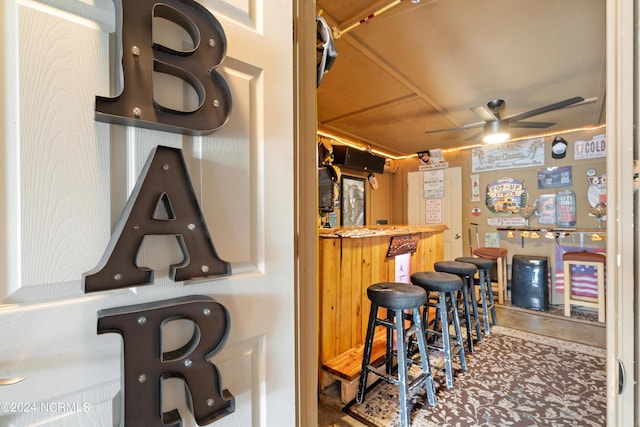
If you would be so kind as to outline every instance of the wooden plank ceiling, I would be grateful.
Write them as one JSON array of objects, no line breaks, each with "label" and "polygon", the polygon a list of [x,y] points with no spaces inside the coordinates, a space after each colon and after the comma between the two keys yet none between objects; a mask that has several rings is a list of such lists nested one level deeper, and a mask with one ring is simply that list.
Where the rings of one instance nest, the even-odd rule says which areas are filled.
[{"label": "wooden plank ceiling", "polygon": [[[605,0],[482,0],[422,0],[416,3],[402,0],[385,11],[375,14],[394,0],[317,0],[318,13],[333,27],[334,41],[338,56],[332,68],[323,78],[317,92],[319,130],[401,155],[434,148],[448,149],[480,143],[482,128],[426,134],[425,131],[451,128],[484,120],[470,109],[481,106],[494,99],[502,99],[506,101],[503,117],[520,113],[576,96],[586,98],[587,102],[532,117],[526,120],[557,123],[546,129],[512,128],[512,138],[558,132],[572,128],[597,125],[605,123]],[[371,14],[375,15],[351,30],[342,31]]]}]

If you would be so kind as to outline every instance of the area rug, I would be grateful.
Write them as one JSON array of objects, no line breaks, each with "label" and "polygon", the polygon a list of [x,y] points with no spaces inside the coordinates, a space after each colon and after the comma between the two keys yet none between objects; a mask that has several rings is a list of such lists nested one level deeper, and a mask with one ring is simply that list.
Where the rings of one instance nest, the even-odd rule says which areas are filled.
[{"label": "area rug", "polygon": [[[433,408],[426,402],[424,388],[418,388],[411,393],[411,425],[415,427],[472,426],[606,426],[606,354],[604,349],[578,344],[503,327],[492,327],[491,336],[476,344],[474,353],[467,355],[468,371],[456,373],[455,386],[448,390],[444,384],[444,372],[434,368],[437,392],[437,404]],[[349,415],[370,426],[399,426],[398,387],[379,380],[368,392],[362,404],[351,403],[343,409]],[[430,357],[434,366],[442,366],[442,358]],[[418,372],[411,368],[412,375]]]},{"label": "area rug", "polygon": [[495,305],[498,307],[509,310],[513,310],[531,313],[537,315],[557,318],[563,320],[568,320],[576,322],[581,322],[600,325],[604,327],[605,323],[598,322],[598,315],[597,311],[575,306],[572,306],[571,311],[571,317],[564,316],[564,307],[562,304],[556,305],[549,305],[546,311],[532,310],[532,309],[520,307],[512,305],[508,299],[503,305]]}]

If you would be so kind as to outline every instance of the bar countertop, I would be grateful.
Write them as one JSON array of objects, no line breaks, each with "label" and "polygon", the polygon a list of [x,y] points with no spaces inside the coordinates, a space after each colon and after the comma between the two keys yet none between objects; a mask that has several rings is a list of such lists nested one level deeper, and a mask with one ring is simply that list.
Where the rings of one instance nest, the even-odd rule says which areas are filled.
[{"label": "bar countertop", "polygon": [[324,228],[319,228],[318,233],[320,238],[362,238],[380,236],[390,236],[403,235],[417,233],[423,233],[440,232],[449,229],[445,224],[434,224],[432,225],[382,225],[376,226],[354,227]]}]

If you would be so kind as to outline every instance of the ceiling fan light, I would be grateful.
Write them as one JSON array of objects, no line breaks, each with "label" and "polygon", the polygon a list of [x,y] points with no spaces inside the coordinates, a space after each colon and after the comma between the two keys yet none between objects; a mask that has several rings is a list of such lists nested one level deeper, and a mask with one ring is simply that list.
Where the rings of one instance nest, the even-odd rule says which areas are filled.
[{"label": "ceiling fan light", "polygon": [[490,144],[494,144],[504,142],[508,140],[510,136],[508,130],[508,126],[503,123],[504,122],[497,120],[499,121],[491,121],[486,123],[484,127],[484,131],[483,142]]}]

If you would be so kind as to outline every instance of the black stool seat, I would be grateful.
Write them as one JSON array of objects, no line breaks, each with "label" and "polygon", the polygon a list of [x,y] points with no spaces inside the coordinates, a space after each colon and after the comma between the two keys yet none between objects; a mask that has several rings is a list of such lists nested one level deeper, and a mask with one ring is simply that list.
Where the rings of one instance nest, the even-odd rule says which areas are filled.
[{"label": "black stool seat", "polygon": [[441,272],[418,272],[411,275],[411,282],[427,291],[442,292],[451,292],[460,290],[462,288],[463,284],[462,280],[457,276],[452,274]]},{"label": "black stool seat", "polygon": [[399,309],[404,310],[424,306],[427,300],[427,294],[423,289],[403,283],[387,282],[383,282],[369,286],[367,290],[368,298],[374,303],[379,306],[390,309]]},{"label": "black stool seat", "polygon": [[458,262],[463,262],[473,264],[479,269],[485,269],[483,270],[491,269],[495,264],[494,260],[476,257],[459,257],[454,260]]},{"label": "black stool seat", "polygon": [[444,272],[461,275],[473,275],[477,272],[477,267],[473,264],[467,262],[453,261],[441,261],[434,263],[434,269],[438,272]]}]

